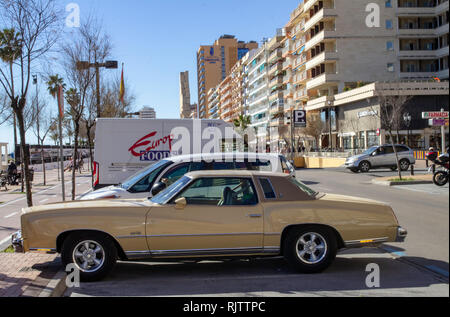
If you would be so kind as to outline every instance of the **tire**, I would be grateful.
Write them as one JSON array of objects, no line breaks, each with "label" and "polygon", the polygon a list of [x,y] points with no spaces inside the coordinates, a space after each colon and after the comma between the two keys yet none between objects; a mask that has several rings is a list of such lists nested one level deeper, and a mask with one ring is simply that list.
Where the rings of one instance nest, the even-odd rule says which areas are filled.
[{"label": "tire", "polygon": [[[335,258],[337,253],[337,240],[335,234],[328,228],[316,226],[305,226],[305,227],[293,230],[289,232],[284,242],[284,256],[288,263],[295,269],[301,273],[311,274],[323,272],[326,269],[331,265]],[[316,237],[313,244],[310,243],[314,235]],[[304,249],[312,247],[307,251]],[[312,258],[313,253],[316,259]]]},{"label": "tire", "polygon": [[370,171],[371,167],[370,163],[368,161],[365,161],[361,162],[359,166],[359,170],[363,173],[368,173]]},{"label": "tire", "polygon": [[[117,250],[112,240],[106,235],[98,233],[86,232],[88,233],[74,233],[68,236],[63,243],[61,251],[61,256],[62,262],[65,268],[68,264],[74,264],[80,271],[80,278],[82,282],[93,282],[102,280],[104,278],[111,272],[115,265],[117,260]],[[85,253],[88,244],[90,252]],[[99,250],[96,253],[94,249]],[[87,263],[86,267],[83,263]]]},{"label": "tire", "polygon": [[408,171],[410,167],[410,162],[408,160],[404,159],[399,162],[401,171]]},{"label": "tire", "polygon": [[436,185],[440,187],[445,186],[448,182],[449,178],[448,173],[443,171],[438,171],[440,172],[436,172],[433,177],[433,183]]}]

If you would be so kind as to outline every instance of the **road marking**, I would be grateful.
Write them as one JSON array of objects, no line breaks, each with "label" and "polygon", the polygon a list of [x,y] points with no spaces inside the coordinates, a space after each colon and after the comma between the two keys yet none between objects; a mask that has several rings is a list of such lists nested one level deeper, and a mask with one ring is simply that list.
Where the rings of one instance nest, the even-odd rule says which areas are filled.
[{"label": "road marking", "polygon": [[48,201],[50,199],[46,199],[39,201],[39,203],[42,203]]},{"label": "road marking", "polygon": [[9,235],[9,236],[1,241],[0,242],[0,246],[9,241],[11,241],[11,239],[12,235]]},{"label": "road marking", "polygon": [[396,251],[396,249],[385,246],[382,246],[382,249],[392,254],[396,255],[400,257],[405,257],[407,254],[404,252],[400,251]]},{"label": "road marking", "polygon": [[15,212],[11,214],[4,217],[5,219],[10,218],[18,214],[18,212]]}]

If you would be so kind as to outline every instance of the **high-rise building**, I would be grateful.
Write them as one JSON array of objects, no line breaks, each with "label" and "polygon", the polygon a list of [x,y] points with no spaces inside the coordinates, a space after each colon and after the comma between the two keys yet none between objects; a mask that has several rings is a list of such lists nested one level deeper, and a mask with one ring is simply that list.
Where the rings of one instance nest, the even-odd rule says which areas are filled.
[{"label": "high-rise building", "polygon": [[156,113],[154,108],[146,106],[144,106],[139,112],[139,118],[142,119],[156,119]]},{"label": "high-rise building", "polygon": [[230,73],[232,68],[238,60],[251,50],[258,47],[257,42],[251,42],[247,43],[237,40],[233,35],[223,35],[212,45],[200,46],[197,55],[198,94],[199,118],[208,118],[208,112],[209,112],[207,95],[209,90],[215,87],[225,79]]},{"label": "high-rise building", "polygon": [[191,102],[190,93],[189,76],[189,72],[187,71],[185,72],[181,72],[180,75],[180,118],[182,119],[191,117]]}]

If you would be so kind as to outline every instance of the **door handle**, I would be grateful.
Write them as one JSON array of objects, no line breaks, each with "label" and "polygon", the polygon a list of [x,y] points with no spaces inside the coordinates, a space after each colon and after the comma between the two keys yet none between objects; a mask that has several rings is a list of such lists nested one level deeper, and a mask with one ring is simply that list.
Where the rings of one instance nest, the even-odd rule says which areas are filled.
[{"label": "door handle", "polygon": [[248,214],[247,216],[251,218],[261,218],[262,216],[262,214]]}]

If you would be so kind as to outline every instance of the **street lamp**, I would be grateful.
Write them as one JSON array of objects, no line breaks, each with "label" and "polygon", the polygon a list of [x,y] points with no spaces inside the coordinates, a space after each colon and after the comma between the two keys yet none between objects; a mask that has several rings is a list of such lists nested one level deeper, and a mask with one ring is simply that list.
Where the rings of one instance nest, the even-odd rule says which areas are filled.
[{"label": "street lamp", "polygon": [[110,69],[117,69],[118,67],[118,61],[106,61],[103,63],[90,63],[87,61],[78,61],[76,64],[76,68],[79,70],[85,70],[91,68],[95,68],[96,74],[96,84],[97,106],[97,118],[101,118],[100,99],[100,76],[99,69],[103,67],[103,68]]},{"label": "street lamp", "polygon": [[328,104],[328,108],[329,126],[329,144],[331,152],[332,152],[333,148],[332,137],[332,128],[331,113],[331,109],[332,103],[329,99]]},{"label": "street lamp", "polygon": [[403,115],[403,119],[407,128],[407,145],[410,146],[410,128],[412,120],[412,116],[408,113],[406,113]]}]

